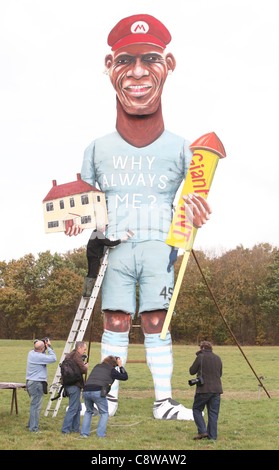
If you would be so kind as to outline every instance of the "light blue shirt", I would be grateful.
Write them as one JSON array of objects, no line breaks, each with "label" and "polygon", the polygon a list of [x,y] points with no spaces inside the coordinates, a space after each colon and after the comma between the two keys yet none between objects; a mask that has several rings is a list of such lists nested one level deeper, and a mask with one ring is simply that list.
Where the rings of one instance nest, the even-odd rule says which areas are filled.
[{"label": "light blue shirt", "polygon": [[53,363],[57,360],[56,355],[52,349],[48,347],[48,353],[37,352],[33,350],[28,353],[27,363],[26,376],[26,380],[41,381],[47,381],[47,364]]},{"label": "light blue shirt", "polygon": [[130,241],[137,242],[152,240],[166,241],[172,218],[172,206],[177,191],[187,172],[192,156],[189,144],[184,138],[165,130],[156,141],[147,146],[139,148],[133,146],[126,142],[116,131],[93,141],[85,151],[81,173],[83,180],[94,186],[98,183],[100,190],[105,193],[108,213],[108,237],[121,238],[127,229],[134,231],[134,236]]}]

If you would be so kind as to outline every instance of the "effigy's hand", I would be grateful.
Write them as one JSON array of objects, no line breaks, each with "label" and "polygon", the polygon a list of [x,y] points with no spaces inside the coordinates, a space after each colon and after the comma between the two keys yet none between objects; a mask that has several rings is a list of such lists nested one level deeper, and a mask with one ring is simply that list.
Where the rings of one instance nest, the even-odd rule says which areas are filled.
[{"label": "effigy's hand", "polygon": [[212,211],[206,199],[196,193],[186,195],[182,197],[185,203],[185,210],[188,220],[192,223],[195,228],[201,228],[209,219]]},{"label": "effigy's hand", "polygon": [[79,225],[76,225],[74,224],[65,231],[65,235],[70,236],[70,237],[74,235],[75,236],[83,232],[83,228]]}]

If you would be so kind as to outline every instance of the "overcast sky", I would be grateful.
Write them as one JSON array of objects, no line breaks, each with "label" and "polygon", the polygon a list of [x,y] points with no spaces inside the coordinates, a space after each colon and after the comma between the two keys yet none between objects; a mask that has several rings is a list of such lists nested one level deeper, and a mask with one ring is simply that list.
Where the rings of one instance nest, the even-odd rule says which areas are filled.
[{"label": "overcast sky", "polygon": [[84,149],[94,139],[115,129],[115,95],[108,77],[103,74],[105,56],[109,51],[106,41],[109,31],[123,17],[139,13],[147,13],[157,17],[169,28],[173,38],[167,49],[176,56],[177,66],[173,74],[168,77],[163,94],[163,111],[166,128],[192,141],[209,132],[215,132],[224,144],[228,156],[219,162],[208,199],[213,209],[211,220],[197,234],[194,248],[215,251],[223,251],[242,245],[249,248],[264,241],[278,247],[278,198],[279,152],[277,147],[279,98],[279,19],[276,0],[141,0],[139,7],[129,0],[99,2],[91,0],[0,0],[0,141],[1,163],[0,181],[1,229],[0,260],[17,259],[29,253],[37,254],[47,250],[60,253],[85,245],[91,233],[85,230],[80,236],[69,238],[62,233],[44,234],[42,201],[52,186],[52,180],[56,179],[58,184],[74,181],[81,168]]}]

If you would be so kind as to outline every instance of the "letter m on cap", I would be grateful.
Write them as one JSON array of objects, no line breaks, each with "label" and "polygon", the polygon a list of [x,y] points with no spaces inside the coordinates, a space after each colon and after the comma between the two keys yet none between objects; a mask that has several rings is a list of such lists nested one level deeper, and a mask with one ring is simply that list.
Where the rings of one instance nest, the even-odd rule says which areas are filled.
[{"label": "letter m on cap", "polygon": [[138,21],[134,23],[133,24],[131,27],[131,33],[136,34],[145,34],[148,32],[149,28],[149,26],[146,22],[142,21]]}]

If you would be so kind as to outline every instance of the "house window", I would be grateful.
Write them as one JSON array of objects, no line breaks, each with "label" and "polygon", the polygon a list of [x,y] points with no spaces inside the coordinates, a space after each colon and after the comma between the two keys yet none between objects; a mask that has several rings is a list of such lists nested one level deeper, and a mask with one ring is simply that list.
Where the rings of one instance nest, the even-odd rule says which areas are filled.
[{"label": "house window", "polygon": [[75,207],[75,204],[74,199],[72,196],[70,199],[70,207]]},{"label": "house window", "polygon": [[91,223],[91,216],[85,216],[81,217],[81,224],[86,224]]},{"label": "house window", "polygon": [[81,196],[81,201],[82,205],[90,204],[89,203],[89,199],[87,194]]},{"label": "house window", "polygon": [[46,203],[46,210],[47,212],[55,210],[54,209],[53,202],[48,202],[50,203]]},{"label": "house window", "polygon": [[54,228],[59,227],[59,221],[50,221],[52,222],[48,222],[48,228],[51,229],[49,228]]},{"label": "house window", "polygon": [[64,200],[61,200],[59,201],[60,209],[64,209]]},{"label": "house window", "polygon": [[98,194],[97,198],[97,202],[100,202],[101,200],[100,196]]}]

